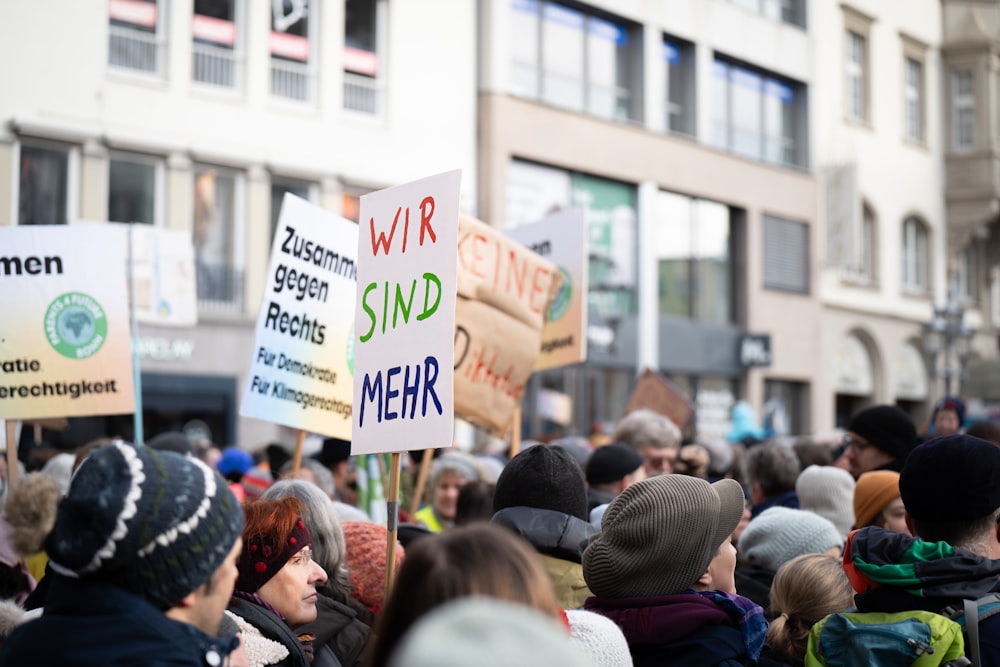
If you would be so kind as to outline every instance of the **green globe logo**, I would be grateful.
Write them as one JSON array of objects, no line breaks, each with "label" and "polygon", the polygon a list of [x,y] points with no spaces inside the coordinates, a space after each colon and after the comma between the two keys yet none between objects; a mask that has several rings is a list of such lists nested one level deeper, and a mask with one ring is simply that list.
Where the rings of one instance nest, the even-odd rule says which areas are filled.
[{"label": "green globe logo", "polygon": [[68,292],[59,296],[49,304],[44,317],[44,328],[48,342],[60,354],[71,359],[85,359],[96,353],[103,345],[107,337],[108,325],[104,310],[98,302],[87,294],[76,292]]},{"label": "green globe logo", "polygon": [[572,280],[568,271],[562,267],[558,267],[563,277],[563,281],[558,292],[549,309],[547,317],[547,321],[557,321],[565,315],[572,301]]}]

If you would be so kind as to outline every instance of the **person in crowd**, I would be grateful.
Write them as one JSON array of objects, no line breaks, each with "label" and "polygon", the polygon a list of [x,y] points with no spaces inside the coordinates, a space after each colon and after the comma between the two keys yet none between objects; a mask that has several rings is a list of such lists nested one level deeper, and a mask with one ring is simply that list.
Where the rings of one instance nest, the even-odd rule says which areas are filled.
[{"label": "person in crowd", "polygon": [[770,591],[776,571],[785,563],[800,555],[812,553],[825,553],[838,556],[844,543],[844,535],[828,520],[812,512],[784,507],[773,507],[751,520],[739,539],[738,548],[740,556],[736,571],[737,590],[766,609],[770,609]]},{"label": "person in crowd", "polygon": [[680,447],[678,454],[673,466],[673,472],[686,475],[704,478],[708,478],[711,461],[711,455],[709,451],[705,446],[695,443],[690,443]]},{"label": "person in crowd", "polygon": [[583,565],[585,579],[595,596],[586,601],[585,609],[605,615],[620,626],[628,642],[635,667],[693,665],[755,665],[763,647],[767,625],[762,608],[736,593],[734,574],[736,551],[729,540],[742,515],[745,500],[741,486],[735,480],[721,480],[713,484],[699,478],[680,475],[663,475],[636,482],[614,499],[605,514],[601,530],[584,552]]},{"label": "person in crowd", "polygon": [[412,545],[399,571],[395,584],[376,628],[376,636],[370,666],[384,667],[400,641],[418,620],[432,610],[456,598],[471,596],[482,596],[516,603],[533,608],[558,623],[564,623],[563,613],[550,580],[537,555],[521,540],[507,531],[490,524],[479,523],[461,527],[417,541]]},{"label": "person in crowd", "polygon": [[850,421],[843,442],[845,446],[844,456],[848,470],[856,479],[863,473],[872,470],[889,470],[900,471],[909,453],[917,443],[917,434],[913,421],[906,412],[894,405],[878,405],[863,410],[854,415]]},{"label": "person in crowd", "polygon": [[591,455],[585,468],[587,487],[587,508],[589,513],[598,506],[608,504],[635,480],[636,474],[643,464],[643,457],[632,448],[621,443],[612,443],[596,449]]},{"label": "person in crowd", "polygon": [[733,446],[721,437],[699,439],[698,444],[709,453],[709,461],[706,479],[711,482],[724,478],[731,477],[734,458]]},{"label": "person in crowd", "polygon": [[966,430],[966,434],[975,437],[991,442],[995,445],[1000,446],[1000,425],[993,421],[985,420],[981,420],[970,425]]},{"label": "person in crowd", "polygon": [[931,420],[930,436],[937,437],[958,433],[962,427],[965,418],[966,408],[964,401],[958,396],[946,396],[938,401],[935,405]]},{"label": "person in crowd", "polygon": [[158,434],[152,438],[146,443],[148,447],[161,451],[170,451],[187,456],[194,456],[194,447],[192,442],[184,433],[173,431],[169,431]]},{"label": "person in crowd", "polygon": [[[346,550],[345,557],[350,586],[351,596],[377,616],[382,610],[384,603],[387,556],[387,530],[384,526],[367,521],[342,521]],[[397,573],[405,560],[406,552],[402,544],[397,543],[394,553],[394,569]]]},{"label": "person in crowd", "polygon": [[899,489],[899,472],[883,470],[864,473],[858,479],[854,495],[853,506],[855,519],[854,528],[874,526],[909,535],[905,517],[906,513]]},{"label": "person in crowd", "polygon": [[756,413],[752,406],[746,401],[737,401],[731,408],[732,425],[726,436],[726,440],[731,443],[738,443],[750,448],[764,441],[767,436],[765,430],[759,426]]},{"label": "person in crowd", "polygon": [[455,525],[460,526],[479,521],[489,521],[493,513],[493,499],[495,491],[495,484],[482,480],[477,480],[469,483],[462,487],[459,493],[456,505]]},{"label": "person in crowd", "polygon": [[239,503],[218,474],[193,457],[117,442],[93,451],[75,473],[68,494],[59,504],[53,527],[45,542],[53,577],[43,614],[13,631],[0,650],[0,665],[122,665],[161,664],[203,666],[221,665],[239,643],[234,637],[216,637],[236,576],[243,516]]},{"label": "person in crowd", "polygon": [[846,470],[837,467],[812,465],[803,470],[797,478],[795,486],[800,508],[813,512],[831,521],[842,536],[846,536],[855,524],[853,505],[855,489],[855,480]]},{"label": "person in crowd", "polygon": [[357,471],[351,456],[351,442],[338,438],[325,438],[322,444],[321,450],[311,457],[327,468],[331,473],[335,490],[334,500],[353,506],[357,506]]},{"label": "person in crowd", "polygon": [[280,645],[284,656],[276,664],[282,667],[306,667],[315,660],[318,665],[336,665],[328,646],[314,646],[314,635],[298,631],[317,617],[317,587],[327,581],[327,573],[312,559],[312,538],[302,518],[302,504],[296,498],[288,497],[277,500],[257,500],[244,504],[245,522],[242,545],[237,563],[238,575],[228,610],[241,621],[254,628],[260,634],[244,633],[248,654],[254,649],[249,640],[259,637]]},{"label": "person in crowd", "polygon": [[630,446],[643,457],[643,465],[640,479],[672,472],[672,465],[677,456],[682,438],[679,428],[667,417],[648,409],[639,409],[628,414],[619,421],[612,436],[612,440]]},{"label": "person in crowd", "polygon": [[332,498],[336,495],[335,484],[333,477],[329,470],[318,461],[310,458],[300,460],[300,468],[296,473],[292,473],[293,461],[286,462],[279,471],[279,480],[298,479],[317,486],[323,493]]},{"label": "person in crowd", "polygon": [[827,554],[805,554],[789,561],[778,569],[771,590],[771,621],[767,634],[767,655],[779,662],[795,667],[803,667],[811,627],[827,615],[846,611],[852,606],[854,592],[839,559]]},{"label": "person in crowd", "polygon": [[752,516],[756,517],[769,508],[776,507],[799,508],[799,501],[795,491],[796,483],[800,470],[798,459],[791,448],[775,442],[769,442],[755,446],[748,450],[743,459],[744,475],[749,491]]},{"label": "person in crowd", "polygon": [[481,478],[481,471],[474,457],[457,450],[451,450],[431,461],[425,497],[426,505],[415,513],[414,518],[425,526],[432,532],[438,533],[454,525],[458,495],[463,485]]},{"label": "person in crowd", "polygon": [[350,595],[351,584],[345,564],[346,545],[342,529],[331,499],[322,489],[303,480],[282,480],[269,487],[262,496],[263,501],[292,497],[298,499],[302,505],[302,519],[312,538],[312,557],[327,574],[327,581],[317,584],[316,620],[301,627],[299,632],[314,634],[316,646],[328,646],[343,667],[361,667],[375,620],[374,613]]},{"label": "person in crowd", "polygon": [[247,499],[244,488],[240,483],[243,477],[254,465],[253,457],[249,453],[238,447],[232,446],[225,449],[216,465],[216,469],[229,483],[229,487],[241,503]]},{"label": "person in crowd", "polygon": [[567,609],[580,608],[590,593],[582,574],[581,559],[586,543],[595,531],[588,520],[585,482],[578,464],[559,446],[539,445],[521,452],[510,461],[499,478],[494,495],[492,523],[511,530],[529,542],[541,556],[542,561],[555,587],[558,600]]},{"label": "person in crowd", "polygon": [[622,631],[616,624],[604,615],[582,609],[564,611],[570,627],[571,642],[590,658],[594,667],[633,667],[630,649]]},{"label": "person in crowd", "polygon": [[833,450],[829,444],[815,440],[813,437],[804,436],[796,439],[792,446],[792,448],[799,460],[801,470],[804,470],[812,465],[821,466],[829,466],[833,464],[834,459]]},{"label": "person in crowd", "polygon": [[35,609],[43,606],[53,577],[46,576],[51,572],[44,544],[54,525],[59,501],[62,496],[59,486],[55,479],[34,471],[20,478],[11,490],[3,507],[3,520],[0,524],[0,533],[5,533],[7,543],[15,558],[5,561],[11,564],[17,564],[10,573],[16,580],[20,578],[17,573],[23,564],[29,578],[24,582],[25,586],[18,592],[0,596],[4,598],[14,598],[26,609]]},{"label": "person in crowd", "polygon": [[214,443],[210,440],[202,438],[197,440],[193,444],[194,456],[203,462],[211,468],[215,469],[218,462],[222,454],[222,450]]},{"label": "person in crowd", "polygon": [[521,667],[620,667],[616,664],[596,662],[572,644],[563,626],[546,613],[517,602],[479,596],[451,600],[431,610],[416,622],[401,642],[389,663],[390,667],[507,667],[514,665]]},{"label": "person in crowd", "polygon": [[[856,592],[855,603],[859,612],[897,612],[915,610],[938,612],[949,608],[963,611],[963,600],[974,601],[988,594],[1000,592],[1000,472],[1000,449],[991,443],[966,435],[954,434],[933,439],[916,447],[908,457],[899,478],[899,488],[906,513],[906,524],[914,537],[872,526],[851,533],[844,555],[845,570]],[[979,647],[982,665],[1000,665],[1000,615],[992,615],[978,623]]]},{"label": "person in crowd", "polygon": [[581,471],[585,471],[588,462],[594,450],[590,444],[589,440],[581,436],[564,436],[551,440],[548,444],[551,446],[561,446],[577,462],[581,469]]}]

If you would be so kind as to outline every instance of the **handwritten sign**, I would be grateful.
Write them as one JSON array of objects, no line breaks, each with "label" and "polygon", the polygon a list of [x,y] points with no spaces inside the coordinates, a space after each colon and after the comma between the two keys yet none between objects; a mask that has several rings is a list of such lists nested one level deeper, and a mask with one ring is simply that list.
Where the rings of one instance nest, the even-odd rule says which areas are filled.
[{"label": "handwritten sign", "polygon": [[311,432],[339,438],[350,438],[353,391],[353,319],[358,268],[356,260],[358,225],[287,193],[284,198],[273,243],[266,287],[257,322],[255,342],[240,414]]},{"label": "handwritten sign", "polygon": [[556,264],[562,278],[562,283],[548,311],[542,334],[541,348],[534,367],[536,371],[578,363],[586,361],[587,291],[587,276],[586,223],[583,209],[569,209],[556,212],[535,223],[519,226],[506,231],[507,235]]},{"label": "handwritten sign", "polygon": [[454,345],[460,174],[458,170],[361,196],[355,336],[356,362],[352,454],[444,447],[452,443],[454,412]]},{"label": "handwritten sign", "polygon": [[549,306],[559,288],[562,276],[555,265],[483,222],[463,215],[459,225],[459,246],[458,303],[456,309],[455,350],[455,377],[456,413],[502,436],[509,430],[514,409],[519,404],[541,346],[542,332]]},{"label": "handwritten sign", "polygon": [[126,269],[126,228],[109,224],[83,224],[70,226],[0,226],[0,350],[0,419],[16,419],[132,413],[135,409]]},{"label": "handwritten sign", "polygon": [[648,409],[668,417],[672,421],[681,429],[685,429],[693,416],[695,407],[683,392],[676,385],[656,371],[648,368],[642,372],[633,389],[623,414],[628,414],[639,409]]}]

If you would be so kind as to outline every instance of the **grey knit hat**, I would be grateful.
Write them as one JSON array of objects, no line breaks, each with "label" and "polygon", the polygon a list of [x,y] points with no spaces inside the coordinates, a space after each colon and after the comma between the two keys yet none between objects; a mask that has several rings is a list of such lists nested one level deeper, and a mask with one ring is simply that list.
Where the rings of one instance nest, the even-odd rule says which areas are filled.
[{"label": "grey knit hat", "polygon": [[853,504],[855,485],[855,480],[849,472],[839,467],[811,465],[801,472],[796,481],[796,493],[801,509],[811,511],[831,521],[841,535],[846,536],[854,524]]},{"label": "grey knit hat", "polygon": [[176,453],[118,442],[91,452],[74,475],[67,495],[60,503],[52,532],[45,543],[52,568],[61,575],[102,580],[133,592],[160,609],[166,610],[208,581],[234,547],[243,527],[243,510],[222,478],[200,461]]},{"label": "grey knit hat", "polygon": [[843,547],[844,537],[830,521],[810,511],[780,507],[768,508],[749,522],[740,537],[738,546],[741,560],[747,563],[765,569],[775,571],[786,562],[800,555],[825,552],[833,547]]},{"label": "grey knit hat", "polygon": [[704,573],[722,544],[727,540],[739,523],[744,510],[744,496],[740,483],[726,478],[711,485],[703,479],[676,474],[668,474],[640,481],[630,486],[612,501],[602,519],[602,532],[595,537],[583,555],[583,574],[590,589],[596,596],[614,598],[660,596],[680,593],[692,586]]}]

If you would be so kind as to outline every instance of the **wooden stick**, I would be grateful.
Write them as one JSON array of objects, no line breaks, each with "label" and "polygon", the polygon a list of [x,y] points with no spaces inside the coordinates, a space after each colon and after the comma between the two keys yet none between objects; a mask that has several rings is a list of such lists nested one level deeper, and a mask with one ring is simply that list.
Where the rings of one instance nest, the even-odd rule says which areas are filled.
[{"label": "wooden stick", "polygon": [[[392,452],[391,457],[389,483],[387,497],[387,534],[386,557],[386,572],[384,600],[388,601],[393,586],[395,575],[395,555],[398,536],[398,514],[401,465],[401,452]],[[376,454],[380,459],[382,454]]]},{"label": "wooden stick", "polygon": [[16,437],[16,421],[9,419],[5,421],[6,454],[7,466],[7,488],[10,489],[16,485],[18,472],[18,457]]},{"label": "wooden stick", "polygon": [[384,456],[380,453],[373,455],[376,457],[383,489],[383,491],[387,490],[389,486],[389,478],[388,480],[385,464]]},{"label": "wooden stick", "polygon": [[410,514],[412,517],[418,511],[425,489],[430,467],[433,461],[433,448],[424,449],[422,461],[416,482],[413,498],[411,499]]},{"label": "wooden stick", "polygon": [[515,407],[512,417],[512,430],[510,446],[509,458],[513,459],[520,452],[521,442],[522,414],[520,405]]},{"label": "wooden stick", "polygon": [[292,463],[292,479],[296,478],[301,465],[302,455],[306,432],[299,428]]}]

